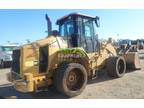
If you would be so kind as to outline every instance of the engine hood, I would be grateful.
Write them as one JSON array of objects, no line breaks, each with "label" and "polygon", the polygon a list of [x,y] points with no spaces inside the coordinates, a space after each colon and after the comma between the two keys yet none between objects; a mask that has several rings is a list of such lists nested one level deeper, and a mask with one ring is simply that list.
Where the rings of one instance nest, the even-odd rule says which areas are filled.
[{"label": "engine hood", "polygon": [[24,45],[24,46],[31,45],[35,48],[39,48],[38,47],[46,45],[46,44],[52,47],[58,47],[63,48],[67,48],[67,43],[62,37],[58,36],[50,36],[44,39],[38,40],[34,42]]}]

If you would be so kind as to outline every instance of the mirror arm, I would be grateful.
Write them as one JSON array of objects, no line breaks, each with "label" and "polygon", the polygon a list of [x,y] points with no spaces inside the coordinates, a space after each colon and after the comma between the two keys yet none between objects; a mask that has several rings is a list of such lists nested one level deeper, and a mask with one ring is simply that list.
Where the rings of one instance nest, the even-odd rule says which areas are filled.
[{"label": "mirror arm", "polygon": [[100,19],[97,15],[95,18],[95,22],[97,27],[100,27],[100,23],[99,22]]}]

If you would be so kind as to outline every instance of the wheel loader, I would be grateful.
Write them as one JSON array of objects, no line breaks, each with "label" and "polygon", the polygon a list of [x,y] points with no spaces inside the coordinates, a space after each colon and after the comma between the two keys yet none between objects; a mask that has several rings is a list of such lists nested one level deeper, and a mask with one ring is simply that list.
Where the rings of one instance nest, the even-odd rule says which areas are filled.
[{"label": "wheel loader", "polygon": [[[61,93],[70,97],[77,96],[85,89],[88,79],[92,79],[97,76],[97,72],[101,70],[101,69],[105,69],[109,76],[117,78],[121,77],[125,74],[126,70],[126,64],[132,65],[136,68],[140,68],[139,61],[137,53],[131,53],[123,54],[119,55],[116,51],[115,47],[109,42],[100,43],[98,38],[97,29],[100,25],[98,16],[91,16],[78,13],[71,13],[57,20],[56,24],[59,26],[59,31],[51,30],[51,22],[48,16],[46,14],[46,18],[48,23],[48,37],[28,44],[23,45],[18,49],[13,51],[13,59],[11,71],[12,71],[12,80],[14,84],[15,89],[21,92],[27,93],[28,92],[36,92],[52,85],[54,85],[57,90]],[[132,58],[129,61],[129,54]],[[137,61],[134,59],[137,58]],[[134,64],[137,63],[137,65]]]}]

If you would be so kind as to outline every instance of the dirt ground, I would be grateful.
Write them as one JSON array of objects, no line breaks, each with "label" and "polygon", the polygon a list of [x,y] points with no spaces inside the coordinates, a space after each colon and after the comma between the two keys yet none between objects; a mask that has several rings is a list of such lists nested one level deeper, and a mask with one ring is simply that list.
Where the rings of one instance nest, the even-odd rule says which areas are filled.
[{"label": "dirt ground", "polygon": [[[144,67],[143,70],[133,71],[135,72],[130,72],[126,73],[124,77],[116,79],[112,79],[110,78],[106,75],[104,75],[104,73],[99,76],[99,78],[94,81],[88,82],[91,84],[88,84],[86,88],[82,94],[74,98],[101,98],[105,99],[107,98],[111,99],[115,98],[122,99],[134,99],[143,98],[144,100],[144,83],[143,85],[144,79]],[[144,65],[144,62],[143,63]]]},{"label": "dirt ground", "polygon": [[[87,86],[86,87],[86,88],[81,95],[72,98],[75,99],[111,99],[115,98],[116,99],[144,99],[144,61],[144,53],[141,53],[140,55],[142,59],[141,58],[141,63],[142,69],[140,70],[132,71],[128,71],[123,78],[113,79],[109,77],[108,77],[105,71],[99,73],[99,75],[97,79],[89,81]],[[69,97],[66,97],[57,92],[54,87],[50,88],[48,91],[36,93],[37,94],[23,94],[16,91],[15,90],[13,87],[1,87],[0,90],[0,96],[12,96],[14,95],[18,97],[16,98],[28,98],[33,99],[37,98],[52,99],[58,98],[59,99],[64,98],[64,99]],[[1,73],[9,72],[11,70],[9,69],[2,69],[0,72]]]}]

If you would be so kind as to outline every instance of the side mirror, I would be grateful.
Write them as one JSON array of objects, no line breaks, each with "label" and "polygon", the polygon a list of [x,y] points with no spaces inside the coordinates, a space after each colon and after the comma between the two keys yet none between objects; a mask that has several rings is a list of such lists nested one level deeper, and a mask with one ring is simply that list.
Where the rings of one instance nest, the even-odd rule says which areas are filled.
[{"label": "side mirror", "polygon": [[100,19],[97,15],[95,18],[95,22],[97,27],[100,27]]}]

